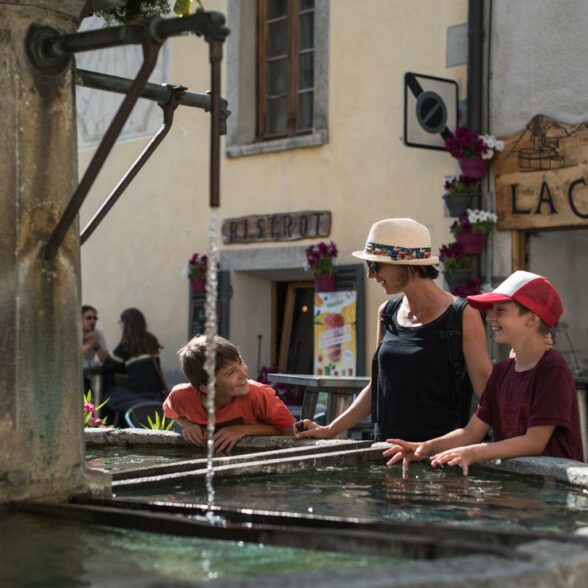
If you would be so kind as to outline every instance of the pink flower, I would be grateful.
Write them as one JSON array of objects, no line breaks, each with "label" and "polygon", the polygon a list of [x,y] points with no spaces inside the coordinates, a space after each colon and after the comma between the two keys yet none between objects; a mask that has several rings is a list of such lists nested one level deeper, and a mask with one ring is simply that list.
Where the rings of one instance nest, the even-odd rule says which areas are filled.
[{"label": "pink flower", "polygon": [[84,403],[84,411],[85,411],[89,413],[93,413],[95,412],[95,408],[93,404],[88,402]]},{"label": "pink flower", "polygon": [[95,426],[101,424],[101,419],[97,417],[92,417],[90,420],[91,424]]}]

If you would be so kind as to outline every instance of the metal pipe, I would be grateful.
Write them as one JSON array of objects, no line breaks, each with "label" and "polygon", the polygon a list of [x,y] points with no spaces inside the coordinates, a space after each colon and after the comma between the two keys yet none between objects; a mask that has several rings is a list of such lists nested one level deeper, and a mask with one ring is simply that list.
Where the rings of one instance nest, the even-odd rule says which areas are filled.
[{"label": "metal pipe", "polygon": [[80,183],[76,189],[67,207],[44,248],[44,258],[49,261],[54,258],[61,243],[79,211],[87,194],[96,178],[138,99],[140,94],[155,66],[161,44],[153,41],[145,34],[142,43],[144,61],[128,93],[125,97],[95,153]]},{"label": "metal pipe", "polygon": [[211,66],[211,94],[212,98],[210,148],[210,182],[209,186],[210,194],[210,206],[216,208],[220,206],[220,150],[221,118],[221,104],[220,100],[221,86],[221,79],[222,41],[218,38],[208,38],[210,48],[209,53],[209,58]]},{"label": "metal pipe", "polygon": [[468,32],[467,101],[468,126],[480,131],[482,130],[482,82],[483,60],[483,45],[484,33],[483,24],[484,4],[484,0],[469,0],[468,5]]},{"label": "metal pipe", "polygon": [[[129,79],[81,69],[76,69],[76,84],[83,87],[126,94],[132,85],[133,80]],[[162,84],[146,83],[139,97],[165,104],[170,100],[173,92],[174,86],[167,84]],[[211,99],[210,94],[189,92],[185,91],[178,103],[181,105],[200,108],[208,112],[211,107]]]},{"label": "metal pipe", "polygon": [[[107,28],[57,36],[52,39],[45,41],[45,50],[50,54],[62,56],[87,51],[114,47],[131,44],[138,44],[142,43],[143,23]],[[205,35],[217,34],[228,35],[228,30],[225,26],[225,17],[221,13],[198,10],[195,14],[183,17],[168,19],[155,17],[148,22],[147,33],[150,39],[161,44],[168,37],[190,32],[200,36]]]},{"label": "metal pipe", "polygon": [[173,115],[175,110],[178,106],[185,91],[185,87],[180,86],[168,87],[171,93],[169,100],[164,104],[160,104],[163,110],[163,125],[133,164],[81,233],[80,238],[80,243],[84,244],[114,205],[131,182],[158,146],[167,135],[173,123]]}]

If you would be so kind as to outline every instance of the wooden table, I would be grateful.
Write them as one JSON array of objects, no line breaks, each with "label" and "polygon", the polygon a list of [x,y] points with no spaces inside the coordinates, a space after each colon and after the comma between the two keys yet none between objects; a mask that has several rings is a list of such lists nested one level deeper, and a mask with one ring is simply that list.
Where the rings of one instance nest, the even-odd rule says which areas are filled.
[{"label": "wooden table", "polygon": [[273,383],[295,385],[304,388],[304,397],[301,415],[301,419],[314,419],[319,393],[323,392],[328,394],[326,424],[330,423],[334,419],[347,409],[355,397],[371,380],[367,377],[345,377],[290,374],[275,374],[268,374],[268,380]]}]

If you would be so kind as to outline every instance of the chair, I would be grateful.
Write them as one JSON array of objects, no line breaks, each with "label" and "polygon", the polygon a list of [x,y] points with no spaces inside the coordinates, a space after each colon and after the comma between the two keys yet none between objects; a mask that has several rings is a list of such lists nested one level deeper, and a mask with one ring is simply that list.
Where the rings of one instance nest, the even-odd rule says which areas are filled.
[{"label": "chair", "polygon": [[[127,426],[133,428],[150,428],[148,419],[149,417],[153,421],[157,412],[162,419],[164,415],[162,405],[160,402],[154,401],[147,401],[138,403],[125,412],[124,417]],[[170,430],[177,432],[181,432],[181,428],[175,421]]]}]

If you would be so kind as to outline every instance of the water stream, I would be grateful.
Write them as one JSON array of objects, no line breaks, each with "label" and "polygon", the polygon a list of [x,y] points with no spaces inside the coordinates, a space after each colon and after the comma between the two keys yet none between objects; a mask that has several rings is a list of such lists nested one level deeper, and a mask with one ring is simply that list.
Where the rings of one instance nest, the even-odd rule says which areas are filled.
[{"label": "water stream", "polygon": [[206,477],[207,503],[210,509],[214,503],[214,488],[213,484],[214,472],[213,464],[215,421],[216,365],[216,346],[214,337],[217,333],[217,299],[218,277],[218,248],[217,241],[218,237],[220,212],[218,207],[210,207],[209,248],[207,272],[205,313],[206,357],[205,367],[208,377],[207,410],[208,414],[207,435],[207,470]]}]

